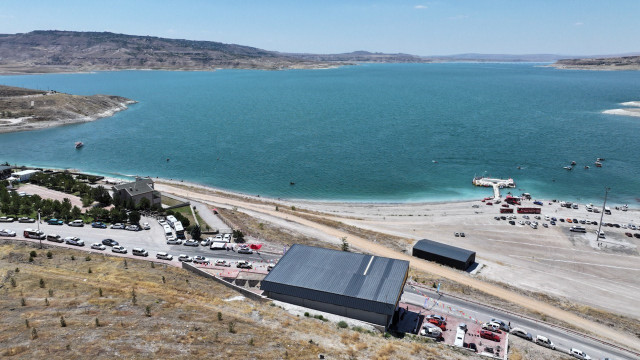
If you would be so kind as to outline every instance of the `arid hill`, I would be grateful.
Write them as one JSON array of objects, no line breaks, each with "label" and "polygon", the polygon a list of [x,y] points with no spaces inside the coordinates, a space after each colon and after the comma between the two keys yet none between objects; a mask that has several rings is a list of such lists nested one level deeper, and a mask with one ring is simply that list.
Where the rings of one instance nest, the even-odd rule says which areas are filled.
[{"label": "arid hill", "polygon": [[127,109],[127,105],[136,102],[123,97],[108,95],[97,95],[87,96],[73,95],[51,91],[34,90],[0,85],[0,133],[17,131],[32,130],[47,127],[90,121],[100,118],[111,116],[116,112]]},{"label": "arid hill", "polygon": [[598,58],[574,59],[565,59],[559,60],[551,66],[558,68],[565,69],[603,70],[640,70],[640,56],[626,56],[622,57]]},{"label": "arid hill", "polygon": [[289,57],[285,55],[252,47],[208,41],[198,41],[118,34],[106,32],[53,31],[35,31],[27,33],[0,35],[0,73],[52,72],[103,70],[138,69],[191,70],[212,70],[218,68],[272,69],[306,68],[326,67],[327,64]]}]

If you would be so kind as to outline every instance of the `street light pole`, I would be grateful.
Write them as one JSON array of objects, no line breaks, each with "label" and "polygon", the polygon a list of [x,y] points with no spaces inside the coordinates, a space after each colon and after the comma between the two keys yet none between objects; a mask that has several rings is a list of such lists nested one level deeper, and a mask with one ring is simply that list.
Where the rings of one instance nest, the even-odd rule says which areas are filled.
[{"label": "street light pole", "polygon": [[37,225],[38,235],[40,238],[40,249],[42,249],[42,238],[41,238],[39,233],[40,229],[40,223],[41,219],[40,212],[41,210],[39,209],[37,210],[38,214]]},{"label": "street light pole", "polygon": [[599,243],[599,236],[601,232],[602,223],[603,217],[605,211],[606,205],[607,196],[610,189],[609,187],[605,187],[605,196],[603,206],[601,213],[601,217],[597,234],[596,233],[597,237],[596,241]]}]

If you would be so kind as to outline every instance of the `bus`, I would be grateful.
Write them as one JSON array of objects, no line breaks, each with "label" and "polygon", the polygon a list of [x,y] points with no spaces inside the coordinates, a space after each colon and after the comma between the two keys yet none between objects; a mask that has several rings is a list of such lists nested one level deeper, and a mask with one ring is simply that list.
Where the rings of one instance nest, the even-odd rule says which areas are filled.
[{"label": "bus", "polygon": [[176,232],[176,237],[182,239],[186,238],[185,237],[184,233],[184,229],[181,222],[180,221],[176,221],[174,224],[174,228]]},{"label": "bus", "polygon": [[25,229],[23,233],[23,234],[25,238],[40,239],[45,239],[46,236],[43,231],[39,230],[27,229]]},{"label": "bus", "polygon": [[175,228],[175,223],[178,222],[174,215],[170,215],[166,217],[167,224],[168,223],[172,228]]},{"label": "bus", "polygon": [[520,214],[540,214],[541,212],[541,208],[535,208],[523,207],[519,207],[516,211]]}]

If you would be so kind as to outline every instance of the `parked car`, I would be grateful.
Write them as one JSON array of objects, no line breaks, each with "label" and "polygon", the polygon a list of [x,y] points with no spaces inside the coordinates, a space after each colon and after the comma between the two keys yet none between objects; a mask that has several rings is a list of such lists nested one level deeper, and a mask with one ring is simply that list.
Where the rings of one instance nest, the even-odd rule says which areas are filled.
[{"label": "parked car", "polygon": [[422,327],[420,331],[420,335],[433,338],[438,339],[442,337],[442,330],[436,326],[432,324],[428,323],[425,323]]},{"label": "parked car", "polygon": [[189,246],[198,247],[199,245],[199,244],[196,240],[190,239],[186,241],[185,241],[183,245],[185,246]]},{"label": "parked car", "polygon": [[500,326],[498,323],[488,322],[486,323],[481,324],[481,328],[485,330],[488,330],[494,332],[500,332]]},{"label": "parked car", "polygon": [[210,237],[200,241],[200,245],[203,246],[208,246],[212,243],[211,242],[212,237],[211,239]]},{"label": "parked car", "polygon": [[35,221],[35,219],[34,218],[24,217],[20,217],[18,220],[19,223],[34,223]]},{"label": "parked car", "polygon": [[125,225],[121,223],[114,223],[116,224],[112,224],[110,228],[113,229],[124,229],[125,227]]},{"label": "parked car", "polygon": [[125,230],[132,231],[139,231],[140,229],[141,228],[137,225],[127,225],[125,228]]},{"label": "parked car", "polygon": [[127,253],[127,249],[122,246],[118,245],[116,245],[112,247],[112,252],[118,253],[125,254]]},{"label": "parked car", "polygon": [[482,338],[498,342],[500,341],[500,336],[491,331],[485,330],[481,330],[480,333],[480,335]]},{"label": "parked car", "polygon": [[50,234],[46,236],[46,240],[50,241],[55,242],[61,243],[64,242],[64,238],[63,240],[60,235],[54,234]]},{"label": "parked car", "polygon": [[193,263],[198,264],[209,264],[209,262],[207,258],[203,256],[198,255],[193,257]]},{"label": "parked car", "polygon": [[511,334],[528,340],[532,342],[533,338],[531,334],[520,328],[514,328],[511,330]]},{"label": "parked car", "polygon": [[459,237],[461,235],[457,232],[455,232],[454,235],[455,237]]},{"label": "parked car", "polygon": [[582,351],[578,349],[574,348],[571,348],[570,351],[570,355],[579,359],[586,360],[591,360],[591,357]]},{"label": "parked car", "polygon": [[461,232],[460,235],[460,237],[465,237],[466,236],[464,232]]},{"label": "parked car", "polygon": [[173,256],[165,252],[159,252],[156,254],[156,258],[159,259],[165,260],[169,260],[169,261],[173,259]]},{"label": "parked car", "polygon": [[515,221],[513,220],[509,220],[509,224],[511,225],[515,225]]},{"label": "parked car", "polygon": [[427,319],[427,322],[437,326],[444,331],[446,331],[446,322],[440,320],[436,318],[429,318],[431,319]]},{"label": "parked car", "polygon": [[224,241],[223,236],[222,234],[218,234],[215,236],[215,240],[213,241]]},{"label": "parked car", "polygon": [[248,261],[240,260],[242,261],[238,261],[237,265],[237,269],[238,268],[252,269],[253,267],[252,263]]},{"label": "parked car", "polygon": [[446,325],[446,320],[443,316],[434,314],[430,314],[430,315],[425,316],[425,319],[438,319],[440,321],[445,323]]},{"label": "parked car", "polygon": [[273,264],[269,264],[267,267],[267,271],[269,272],[273,269],[275,265]]},{"label": "parked car", "polygon": [[229,262],[223,259],[217,259],[214,264],[216,266],[229,267],[232,265]]},{"label": "parked car", "polygon": [[105,250],[106,248],[106,246],[100,243],[94,243],[91,245],[91,249],[100,250]]},{"label": "parked car", "polygon": [[178,245],[182,244],[182,240],[181,239],[177,239],[174,237],[169,237],[166,242],[167,244],[172,245]]},{"label": "parked car", "polygon": [[104,239],[103,241],[102,239],[102,244],[111,247],[116,246],[120,244],[116,241],[112,239]]},{"label": "parked car", "polygon": [[65,239],[65,243],[68,244],[78,246],[84,246],[84,244],[83,240],[82,240],[77,237],[66,237]]},{"label": "parked car", "polygon": [[253,254],[253,250],[251,248],[247,247],[241,247],[243,248],[239,248],[237,252],[240,254]]},{"label": "parked car", "polygon": [[139,256],[148,257],[149,254],[148,253],[145,249],[141,248],[133,248],[132,250],[132,254],[136,256]]},{"label": "parked car", "polygon": [[47,223],[50,225],[62,225],[65,223],[61,220],[57,219],[54,218],[52,219],[47,220]]},{"label": "parked car", "polygon": [[101,222],[94,222],[91,224],[92,228],[105,228],[108,226],[105,223]]},{"label": "parked car", "polygon": [[178,256],[178,261],[183,262],[191,262],[192,260],[192,258],[191,257],[187,255],[182,254]]},{"label": "parked car", "polygon": [[83,227],[84,225],[84,224],[83,220],[77,219],[78,220],[74,220],[68,223],[69,226],[76,227]]},{"label": "parked car", "polygon": [[231,242],[232,236],[232,235],[228,233],[223,235],[223,240],[227,242]]},{"label": "parked car", "polygon": [[541,335],[537,335],[535,341],[536,344],[555,350],[555,346],[551,340],[546,337]]},{"label": "parked car", "polygon": [[500,327],[500,329],[506,332],[510,332],[510,328],[509,324],[503,321],[498,319],[493,318],[489,321],[492,323],[497,323]]},{"label": "parked car", "polygon": [[15,218],[11,217],[2,216],[1,218],[0,216],[0,222],[13,222]]},{"label": "parked car", "polygon": [[149,223],[146,222],[142,224],[142,229],[146,230],[150,230],[150,226]]},{"label": "parked car", "polygon": [[464,348],[468,350],[473,352],[477,352],[478,351],[477,346],[475,343],[463,343],[463,348]]},{"label": "parked car", "polygon": [[12,230],[8,229],[2,229],[4,230],[0,230],[0,236],[14,237],[16,236],[16,232]]}]

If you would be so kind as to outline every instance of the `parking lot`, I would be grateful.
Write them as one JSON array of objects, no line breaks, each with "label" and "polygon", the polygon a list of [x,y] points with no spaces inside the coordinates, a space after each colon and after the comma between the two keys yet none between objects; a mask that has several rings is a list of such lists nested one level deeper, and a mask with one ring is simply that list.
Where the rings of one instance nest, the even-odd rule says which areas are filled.
[{"label": "parking lot", "polygon": [[[84,241],[85,247],[80,247],[43,240],[42,242],[51,245],[108,253],[112,255],[125,256],[111,252],[110,246],[103,251],[90,249],[92,243],[99,243],[104,239],[113,239],[128,250],[126,256],[132,257],[131,248],[142,248],[148,251],[149,255],[148,259],[156,259],[157,252],[164,252],[173,255],[174,259],[170,263],[178,264],[178,255],[183,254],[190,256],[205,256],[212,264],[217,259],[226,259],[234,269],[238,261],[244,260],[252,262],[255,269],[266,269],[267,264],[275,261],[281,256],[262,252],[249,254],[242,254],[229,250],[211,250],[207,247],[199,246],[195,247],[180,245],[167,245],[164,230],[155,219],[143,217],[141,223],[149,222],[150,230],[130,231],[122,229],[98,228],[93,228],[88,224],[82,227],[73,227],[66,225],[50,225],[43,221],[38,227],[46,234],[56,234],[64,238],[70,236],[77,237]],[[23,231],[28,228],[37,229],[39,224],[33,223],[24,223],[13,222],[9,223],[0,223],[0,229],[9,229],[15,231],[17,235],[14,239],[23,238]]]}]

